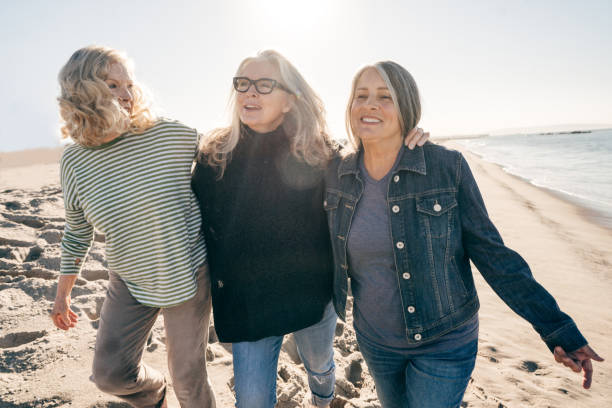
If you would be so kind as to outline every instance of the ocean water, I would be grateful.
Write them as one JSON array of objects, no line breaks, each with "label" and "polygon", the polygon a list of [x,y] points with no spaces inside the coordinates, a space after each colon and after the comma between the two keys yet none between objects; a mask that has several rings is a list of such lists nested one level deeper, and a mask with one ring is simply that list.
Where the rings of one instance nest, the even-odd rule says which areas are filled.
[{"label": "ocean water", "polygon": [[492,136],[483,138],[459,140],[458,142],[486,160],[499,164],[509,173],[525,179],[537,186],[546,188],[562,194],[568,199],[588,209],[598,222],[612,229],[612,129],[593,131],[589,133],[569,134],[547,134]]}]

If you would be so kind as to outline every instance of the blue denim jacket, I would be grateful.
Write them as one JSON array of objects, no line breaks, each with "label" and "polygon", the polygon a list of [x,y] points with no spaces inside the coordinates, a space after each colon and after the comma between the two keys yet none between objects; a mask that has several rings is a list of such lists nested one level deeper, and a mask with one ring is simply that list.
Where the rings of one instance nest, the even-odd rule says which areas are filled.
[{"label": "blue denim jacket", "polygon": [[[399,163],[389,180],[387,199],[397,276],[403,309],[407,340],[415,344],[433,340],[463,324],[477,312],[479,304],[470,265],[471,259],[487,282],[512,310],[530,322],[551,350],[559,344],[567,351],[574,351],[587,343],[571,318],[560,310],[555,300],[533,277],[528,265],[520,255],[504,245],[501,237],[489,218],[479,190],[467,163],[460,153],[428,142],[424,147],[410,150],[403,146]],[[344,320],[349,272],[347,253],[347,239],[354,211],[363,191],[363,183],[358,164],[358,153],[338,158],[330,163],[326,177],[326,196],[324,204],[328,219],[334,255],[334,305],[339,316]]]}]

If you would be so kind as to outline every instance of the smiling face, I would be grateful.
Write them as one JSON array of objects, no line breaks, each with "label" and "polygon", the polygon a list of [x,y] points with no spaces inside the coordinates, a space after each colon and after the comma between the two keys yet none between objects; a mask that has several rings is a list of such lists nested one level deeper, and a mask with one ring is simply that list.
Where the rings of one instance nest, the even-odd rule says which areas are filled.
[{"label": "smiling face", "polygon": [[133,81],[131,76],[125,67],[119,63],[112,63],[109,68],[105,82],[108,86],[111,92],[117,99],[121,107],[131,114],[132,110],[133,96],[132,89],[133,85]]},{"label": "smiling face", "polygon": [[[260,133],[264,133],[273,131],[281,125],[284,119],[284,115],[290,111],[293,103],[294,96],[281,89],[277,85],[270,94],[259,94],[253,84],[246,92],[236,92],[236,104],[241,122],[253,130]],[[271,78],[282,84],[279,70],[274,65],[267,61],[255,59],[247,64],[237,75],[252,80],[256,80],[262,78]]]},{"label": "smiling face", "polygon": [[392,98],[391,93],[378,71],[373,67],[369,67],[362,72],[356,84],[353,98],[350,109],[350,121],[352,132],[365,144],[376,142],[388,141],[395,138],[401,139],[401,128],[398,113]]}]

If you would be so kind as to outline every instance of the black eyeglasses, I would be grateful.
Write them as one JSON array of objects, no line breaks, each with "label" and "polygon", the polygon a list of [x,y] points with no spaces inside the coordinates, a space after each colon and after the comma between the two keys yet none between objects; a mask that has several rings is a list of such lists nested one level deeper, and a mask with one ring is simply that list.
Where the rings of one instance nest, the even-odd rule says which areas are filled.
[{"label": "black eyeglasses", "polygon": [[256,90],[260,94],[269,94],[277,87],[285,91],[285,92],[292,93],[289,89],[284,86],[277,81],[273,79],[267,78],[261,78],[256,80],[252,80],[247,77],[233,77],[233,83],[234,89],[239,92],[244,93],[248,91],[253,84]]}]

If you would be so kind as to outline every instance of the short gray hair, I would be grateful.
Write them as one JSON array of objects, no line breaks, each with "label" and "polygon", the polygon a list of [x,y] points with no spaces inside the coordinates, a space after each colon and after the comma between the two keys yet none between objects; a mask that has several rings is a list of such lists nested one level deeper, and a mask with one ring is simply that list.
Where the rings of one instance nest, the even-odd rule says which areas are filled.
[{"label": "short gray hair", "polygon": [[399,117],[401,131],[404,136],[419,123],[421,116],[421,106],[418,88],[414,79],[410,73],[400,65],[392,61],[381,61],[371,65],[365,66],[358,71],[353,79],[351,92],[347,106],[345,120],[349,140],[356,151],[361,147],[361,140],[353,133],[350,121],[350,112],[358,80],[365,70],[371,68],[375,68],[382,78],[389,90]]}]

